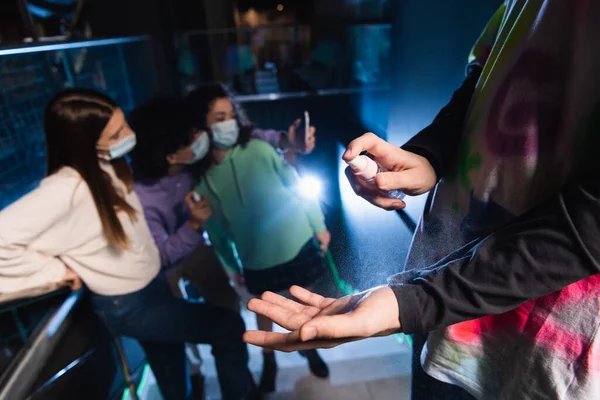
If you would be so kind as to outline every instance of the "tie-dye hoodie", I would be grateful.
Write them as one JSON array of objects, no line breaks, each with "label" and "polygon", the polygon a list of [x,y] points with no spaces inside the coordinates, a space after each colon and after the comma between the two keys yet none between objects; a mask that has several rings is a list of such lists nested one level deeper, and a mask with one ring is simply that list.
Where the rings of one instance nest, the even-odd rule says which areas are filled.
[{"label": "tie-dye hoodie", "polygon": [[[508,0],[493,17],[474,48],[469,61],[483,67],[470,104],[460,142],[460,150],[453,169],[436,187],[416,234],[407,261],[407,271],[425,268],[477,238],[484,237],[552,198],[583,169],[584,155],[600,133],[590,121],[597,119],[600,94],[600,2],[595,0]],[[600,276],[594,275],[538,299],[527,301],[511,311],[460,323],[432,332],[422,355],[422,364],[425,371],[436,379],[461,386],[480,399],[575,399],[579,400],[600,399]],[[537,272],[512,277],[522,287],[525,279],[537,279],[545,283],[546,276]],[[513,246],[527,247],[527,240],[536,243],[535,229]],[[563,246],[559,235],[545,237],[548,246]],[[569,242],[573,251],[584,252],[589,243]],[[592,243],[594,251],[585,262],[598,263],[598,245]],[[476,289],[470,288],[476,294],[463,300],[476,308],[478,301]],[[406,273],[390,280],[391,285],[408,282]],[[510,266],[510,255],[492,254],[489,263],[495,256]],[[569,276],[570,258],[565,256],[564,275]],[[484,262],[479,261],[482,276],[489,272]],[[599,224],[600,220],[592,215],[588,224]],[[498,299],[502,298],[503,287],[497,287]],[[462,257],[474,257],[475,249]],[[557,208],[569,201],[568,195]],[[492,283],[497,276],[487,276]]]}]

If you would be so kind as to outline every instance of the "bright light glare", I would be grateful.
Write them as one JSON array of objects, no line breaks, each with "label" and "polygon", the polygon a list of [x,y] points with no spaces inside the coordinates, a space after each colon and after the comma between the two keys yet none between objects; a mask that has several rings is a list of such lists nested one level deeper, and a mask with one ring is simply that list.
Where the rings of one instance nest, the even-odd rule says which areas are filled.
[{"label": "bright light glare", "polygon": [[302,196],[307,198],[316,199],[320,198],[322,192],[323,186],[322,182],[318,179],[312,176],[306,176],[301,178],[299,185],[298,190]]}]

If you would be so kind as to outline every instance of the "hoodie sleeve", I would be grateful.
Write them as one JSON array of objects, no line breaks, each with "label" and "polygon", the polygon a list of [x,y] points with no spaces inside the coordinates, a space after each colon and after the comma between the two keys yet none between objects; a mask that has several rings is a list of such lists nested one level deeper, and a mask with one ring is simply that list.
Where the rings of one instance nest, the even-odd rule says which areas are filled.
[{"label": "hoodie sleeve", "polygon": [[[77,212],[77,208],[82,204],[85,198],[87,188],[77,176],[55,174],[45,179],[39,187],[0,212],[0,293],[14,292],[28,289],[63,280],[66,270],[66,266],[58,257],[45,254],[31,247],[32,243],[43,233],[58,227],[64,229],[65,220],[70,213]],[[61,249],[53,249],[55,253],[60,254]]]},{"label": "hoodie sleeve", "polygon": [[482,240],[474,241],[437,263],[427,270],[413,270],[390,277],[389,285],[395,292],[399,306],[402,328],[405,333],[425,332],[488,315],[504,313],[531,299],[538,298],[595,275],[596,279],[590,285],[600,281],[600,249],[597,243],[600,236],[600,182],[596,172],[566,187],[559,195],[518,218],[513,222]]},{"label": "hoodie sleeve", "polygon": [[251,135],[252,138],[264,141],[268,143],[276,149],[285,150],[282,140],[287,137],[283,131],[271,130],[253,129]]},{"label": "hoodie sleeve", "polygon": [[188,256],[198,247],[202,245],[204,241],[201,233],[194,230],[190,224],[186,222],[176,231],[172,234],[168,233],[160,209],[153,207],[144,207],[144,214],[149,228],[159,251],[162,266],[167,268],[176,264]]}]

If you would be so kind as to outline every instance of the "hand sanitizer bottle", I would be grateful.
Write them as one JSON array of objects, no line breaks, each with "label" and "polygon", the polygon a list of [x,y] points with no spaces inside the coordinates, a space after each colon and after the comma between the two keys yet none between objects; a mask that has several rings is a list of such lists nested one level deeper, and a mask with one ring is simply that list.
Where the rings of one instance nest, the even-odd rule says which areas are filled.
[{"label": "hand sanitizer bottle", "polygon": [[383,191],[377,187],[374,179],[376,175],[383,172],[387,172],[387,170],[375,161],[367,156],[361,155],[356,158],[347,162],[353,172],[365,187],[371,190],[380,191],[385,196],[389,198],[402,199],[406,196],[404,193],[398,190]]}]

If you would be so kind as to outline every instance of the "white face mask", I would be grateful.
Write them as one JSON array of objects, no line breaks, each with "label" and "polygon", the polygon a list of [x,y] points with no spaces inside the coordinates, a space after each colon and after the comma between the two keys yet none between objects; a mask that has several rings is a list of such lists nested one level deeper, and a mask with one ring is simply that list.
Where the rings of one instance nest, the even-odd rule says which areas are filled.
[{"label": "white face mask", "polygon": [[236,119],[232,119],[220,122],[215,124],[211,126],[212,136],[212,140],[215,146],[221,148],[230,148],[235,146],[238,140],[240,131],[238,124]]},{"label": "white face mask", "polygon": [[109,155],[103,154],[99,154],[98,157],[108,161],[116,159],[123,157],[131,151],[135,147],[137,142],[135,133],[127,136],[118,142],[114,144],[107,149],[102,149],[108,151]]},{"label": "white face mask", "polygon": [[209,150],[210,146],[210,139],[208,134],[203,131],[199,137],[198,137],[190,146],[195,158],[185,163],[189,164],[193,164],[199,161],[205,157]]}]

